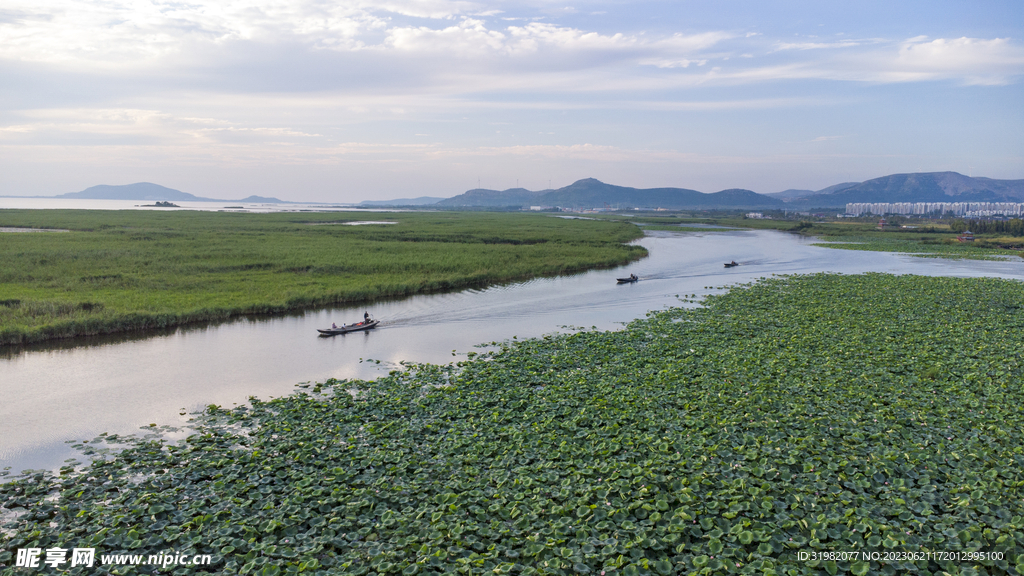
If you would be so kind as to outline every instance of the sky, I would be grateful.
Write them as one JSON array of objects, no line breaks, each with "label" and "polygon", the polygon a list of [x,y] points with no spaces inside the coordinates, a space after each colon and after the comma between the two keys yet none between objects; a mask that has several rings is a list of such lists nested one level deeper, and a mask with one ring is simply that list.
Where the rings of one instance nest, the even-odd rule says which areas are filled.
[{"label": "sky", "polygon": [[813,189],[895,173],[945,171],[1004,179],[1024,179],[1024,2],[922,0],[849,2],[734,0],[473,1],[469,0],[4,0],[0,7],[0,195],[50,196],[101,185],[149,181],[207,198],[237,199],[253,194],[297,201],[336,202],[456,195],[473,188],[557,188],[589,176],[613,184],[642,188],[672,186],[710,192],[736,187],[767,193],[793,188]]}]

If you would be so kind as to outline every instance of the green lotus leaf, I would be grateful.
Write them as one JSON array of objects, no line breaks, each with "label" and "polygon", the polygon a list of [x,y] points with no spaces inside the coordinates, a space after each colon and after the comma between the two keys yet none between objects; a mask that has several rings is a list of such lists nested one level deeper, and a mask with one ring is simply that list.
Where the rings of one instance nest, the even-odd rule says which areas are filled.
[{"label": "green lotus leaf", "polygon": [[[0,482],[0,508],[19,510],[0,534],[0,550],[17,550],[29,537],[44,547],[62,544],[62,534],[80,534],[78,544],[156,553],[167,547],[221,553],[214,572],[249,573],[302,570],[359,573],[416,569],[428,573],[505,573],[515,561],[524,574],[591,571],[661,573],[665,565],[778,574],[815,569],[832,574],[863,569],[838,562],[800,563],[794,553],[805,546],[821,551],[931,549],[1006,550],[1006,571],[1018,564],[1017,535],[1024,527],[1021,487],[1022,391],[1007,384],[1024,376],[1019,344],[1020,311],[988,302],[1019,302],[1024,291],[1017,284],[981,279],[822,275],[768,279],[706,300],[701,308],[659,311],[621,331],[576,333],[514,343],[453,367],[412,366],[371,383],[344,383],[333,399],[325,382],[320,392],[252,403],[245,411],[217,409],[235,428],[214,424],[179,445],[154,446],[152,437],[129,445],[123,458],[95,464],[87,473]],[[923,369],[942,363],[934,379],[920,380]],[[949,571],[950,567],[926,562],[919,571]]]}]

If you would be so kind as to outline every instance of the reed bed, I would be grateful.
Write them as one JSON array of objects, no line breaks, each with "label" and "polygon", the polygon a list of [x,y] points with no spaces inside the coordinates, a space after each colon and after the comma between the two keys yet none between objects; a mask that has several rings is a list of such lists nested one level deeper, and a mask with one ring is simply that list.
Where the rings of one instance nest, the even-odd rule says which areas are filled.
[{"label": "reed bed", "polygon": [[[69,229],[65,234],[0,234],[0,248],[6,256],[0,265],[0,344],[20,344],[58,338],[158,328],[248,314],[261,314],[477,286],[623,264],[646,255],[644,248],[624,244],[642,234],[631,224],[558,219],[543,215],[476,213],[339,213],[240,214],[236,213],[127,211],[44,211],[10,210],[0,212],[0,226]],[[370,220],[398,222],[390,225],[343,225],[347,222]]]}]

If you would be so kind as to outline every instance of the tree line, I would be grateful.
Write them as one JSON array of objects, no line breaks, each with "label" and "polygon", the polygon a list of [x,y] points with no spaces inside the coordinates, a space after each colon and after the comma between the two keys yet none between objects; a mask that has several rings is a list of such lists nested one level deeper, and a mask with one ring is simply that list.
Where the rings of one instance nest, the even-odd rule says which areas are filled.
[{"label": "tree line", "polygon": [[1024,236],[1024,220],[1020,219],[1000,220],[974,220],[956,219],[951,222],[950,227],[952,231],[959,233],[969,230],[977,234],[1003,234],[1013,236]]}]

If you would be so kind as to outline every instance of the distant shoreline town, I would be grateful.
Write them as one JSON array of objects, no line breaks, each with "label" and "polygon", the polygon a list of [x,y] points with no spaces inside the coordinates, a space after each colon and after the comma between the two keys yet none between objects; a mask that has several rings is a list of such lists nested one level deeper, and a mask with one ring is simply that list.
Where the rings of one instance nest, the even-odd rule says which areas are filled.
[{"label": "distant shoreline town", "polygon": [[897,203],[847,203],[845,213],[850,216],[859,216],[867,214],[878,215],[896,214],[903,215],[944,215],[951,214],[958,217],[976,218],[1002,216],[1019,216],[1024,215],[1024,203],[1000,202],[901,202]]}]

